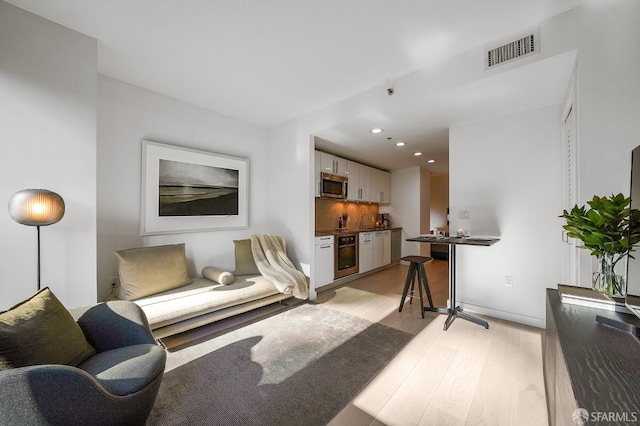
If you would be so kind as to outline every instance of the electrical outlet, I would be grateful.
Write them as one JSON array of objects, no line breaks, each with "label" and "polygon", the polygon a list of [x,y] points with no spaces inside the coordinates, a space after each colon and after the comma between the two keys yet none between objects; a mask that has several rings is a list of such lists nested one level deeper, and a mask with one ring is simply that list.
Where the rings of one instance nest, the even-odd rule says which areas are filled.
[{"label": "electrical outlet", "polygon": [[505,283],[506,287],[512,287],[513,285],[513,277],[511,276],[505,276]]},{"label": "electrical outlet", "polygon": [[111,277],[110,278],[110,283],[112,287],[114,287],[116,286],[118,281],[118,277],[117,276],[113,276]]},{"label": "electrical outlet", "polygon": [[458,212],[458,218],[461,219],[470,219],[470,215],[468,210],[461,210],[459,211]]}]

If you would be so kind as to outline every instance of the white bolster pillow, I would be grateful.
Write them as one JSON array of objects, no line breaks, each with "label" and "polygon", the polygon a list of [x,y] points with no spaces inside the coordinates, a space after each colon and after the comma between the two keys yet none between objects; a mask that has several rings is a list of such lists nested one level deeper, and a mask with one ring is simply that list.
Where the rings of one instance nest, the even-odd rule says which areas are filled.
[{"label": "white bolster pillow", "polygon": [[235,281],[235,277],[233,273],[221,270],[211,266],[205,266],[202,271],[202,276],[208,279],[216,282],[222,284],[227,285],[231,284]]}]

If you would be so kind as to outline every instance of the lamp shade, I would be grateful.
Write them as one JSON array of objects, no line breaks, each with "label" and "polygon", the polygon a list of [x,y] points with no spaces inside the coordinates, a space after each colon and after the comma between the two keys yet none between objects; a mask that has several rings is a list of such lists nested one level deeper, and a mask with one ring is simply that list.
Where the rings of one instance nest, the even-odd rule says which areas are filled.
[{"label": "lamp shade", "polygon": [[21,224],[33,226],[44,226],[54,224],[61,220],[65,212],[65,206],[64,201],[61,196],[54,192],[43,189],[25,189],[14,194],[9,201],[9,213],[13,220]]}]

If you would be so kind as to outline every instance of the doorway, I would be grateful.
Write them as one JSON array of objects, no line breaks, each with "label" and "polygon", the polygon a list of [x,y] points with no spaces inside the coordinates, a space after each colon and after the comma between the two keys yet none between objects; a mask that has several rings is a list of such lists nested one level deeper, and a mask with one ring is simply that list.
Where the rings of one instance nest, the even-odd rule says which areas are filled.
[{"label": "doorway", "polygon": [[[445,235],[449,235],[449,174],[435,174],[431,176],[430,193],[430,227],[432,232],[436,230],[444,231]],[[431,244],[431,256],[439,260],[448,260],[448,245],[444,244]]]}]

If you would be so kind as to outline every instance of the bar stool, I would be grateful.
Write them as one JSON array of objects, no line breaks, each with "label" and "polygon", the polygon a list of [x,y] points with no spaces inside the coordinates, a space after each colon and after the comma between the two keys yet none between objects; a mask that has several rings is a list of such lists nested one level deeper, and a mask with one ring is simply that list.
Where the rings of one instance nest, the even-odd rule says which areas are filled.
[{"label": "bar stool", "polygon": [[419,256],[405,256],[400,259],[404,261],[410,262],[410,264],[404,287],[399,309],[399,312],[401,312],[410,287],[410,305],[414,296],[414,287],[416,279],[418,283],[418,289],[421,307],[421,314],[423,319],[424,317],[423,292],[426,293],[430,307],[433,308],[433,304],[426,274],[424,267],[424,263],[433,261],[433,257]]}]

